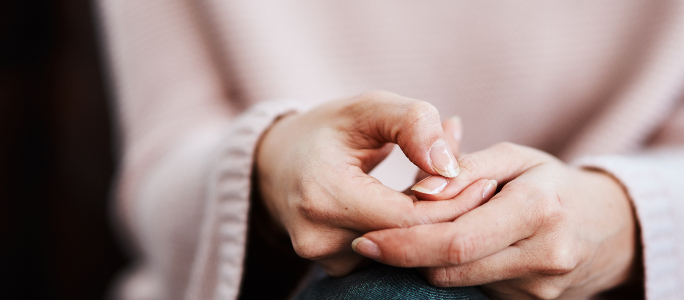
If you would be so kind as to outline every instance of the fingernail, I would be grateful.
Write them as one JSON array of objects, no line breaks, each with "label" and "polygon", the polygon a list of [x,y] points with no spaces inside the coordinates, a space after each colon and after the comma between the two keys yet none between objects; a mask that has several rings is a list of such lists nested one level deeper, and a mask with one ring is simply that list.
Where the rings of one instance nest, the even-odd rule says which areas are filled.
[{"label": "fingernail", "polygon": [[454,125],[454,130],[453,135],[454,139],[458,142],[460,142],[462,137],[462,121],[460,117],[458,116],[452,116],[451,119]]},{"label": "fingernail", "polygon": [[368,239],[363,237],[359,237],[352,242],[352,247],[355,252],[371,259],[378,260],[380,256],[380,252],[379,247],[375,243]]},{"label": "fingernail", "polygon": [[496,190],[497,185],[497,181],[495,180],[491,180],[487,181],[483,189],[482,197],[483,201],[484,199],[488,199],[492,197]]},{"label": "fingernail", "polygon": [[443,140],[439,140],[434,143],[430,149],[430,159],[431,159],[433,168],[436,172],[445,177],[450,178],[456,177],[459,173],[459,169],[457,163],[456,165],[455,160],[449,149],[450,148],[447,143]]},{"label": "fingernail", "polygon": [[426,194],[436,194],[442,192],[446,187],[448,182],[447,179],[441,176],[429,176],[414,185],[411,190]]}]

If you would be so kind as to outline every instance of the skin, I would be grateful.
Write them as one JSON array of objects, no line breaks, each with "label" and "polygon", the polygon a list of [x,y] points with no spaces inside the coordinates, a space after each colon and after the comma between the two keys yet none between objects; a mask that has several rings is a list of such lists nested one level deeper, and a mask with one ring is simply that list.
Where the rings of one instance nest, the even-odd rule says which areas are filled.
[{"label": "skin", "polygon": [[635,263],[636,226],[630,202],[621,186],[606,173],[569,167],[550,155],[534,149],[508,143],[502,143],[482,151],[459,157],[462,173],[456,179],[452,179],[441,194],[426,196],[448,198],[476,178],[489,177],[505,183],[501,191],[488,202],[451,222],[377,231],[365,234],[363,242],[355,244],[357,252],[386,264],[404,267],[418,267],[432,285],[448,287],[480,285],[494,299],[582,299],[617,286],[629,279]]},{"label": "skin", "polygon": [[295,251],[302,257],[319,262],[325,271],[332,276],[342,276],[356,268],[365,259],[351,250],[351,242],[364,233],[387,228],[407,228],[415,225],[448,222],[483,203],[482,192],[486,179],[472,181],[458,197],[442,201],[418,201],[413,197],[386,187],[367,173],[386,157],[393,147],[391,143],[397,143],[410,160],[428,174],[436,176],[430,147],[439,141],[452,144],[445,136],[437,110],[428,103],[381,91],[374,91],[350,98],[327,103],[305,114],[288,116],[275,123],[263,137],[257,152],[257,173],[260,195],[272,218],[290,236]]},{"label": "skin", "polygon": [[[407,156],[424,173],[418,177],[440,176],[431,163],[431,146],[438,140],[445,140],[457,154],[459,130],[449,119],[441,126],[438,111],[428,103],[385,92],[370,92],[356,97],[330,102],[302,115],[290,115],[276,122],[263,137],[257,152],[257,168],[258,186],[264,203],[273,219],[291,239],[295,250],[300,256],[319,262],[325,271],[332,276],[345,275],[364,262],[362,255],[387,264],[404,267],[418,267],[430,283],[439,286],[464,286],[481,285],[492,298],[511,299],[580,299],[614,287],[626,281],[635,262],[636,228],[631,204],[620,184],[607,174],[568,166],[552,156],[537,150],[508,143],[498,144],[488,149],[459,157],[460,175],[449,179],[445,189],[435,194],[416,193],[413,197],[389,189],[367,173],[387,156],[392,148],[387,143],[397,143]],[[504,186],[498,194],[482,193],[490,178]]]}]

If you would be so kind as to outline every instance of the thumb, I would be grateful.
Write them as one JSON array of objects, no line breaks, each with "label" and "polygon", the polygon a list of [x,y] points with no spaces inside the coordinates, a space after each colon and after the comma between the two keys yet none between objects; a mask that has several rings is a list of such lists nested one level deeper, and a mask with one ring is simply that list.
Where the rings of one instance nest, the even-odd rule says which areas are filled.
[{"label": "thumb", "polygon": [[[461,156],[460,149],[460,145],[462,133],[462,124],[460,116],[454,116],[442,122],[442,127],[447,141],[451,148],[453,154],[457,157]],[[431,175],[421,170],[419,170],[415,177],[415,182],[419,182]]]},{"label": "thumb", "polygon": [[439,113],[435,107],[429,103],[382,91],[376,91],[363,94],[357,97],[342,110],[348,117],[343,123],[350,135],[350,140],[360,148],[374,147],[379,143],[397,143],[409,160],[422,170],[431,175],[440,175],[451,178],[456,177],[459,173],[459,167],[441,125]]}]

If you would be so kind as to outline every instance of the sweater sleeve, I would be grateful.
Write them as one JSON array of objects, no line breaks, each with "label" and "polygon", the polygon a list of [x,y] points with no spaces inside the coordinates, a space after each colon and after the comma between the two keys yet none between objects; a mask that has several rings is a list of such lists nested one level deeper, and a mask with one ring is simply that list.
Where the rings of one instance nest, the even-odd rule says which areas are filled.
[{"label": "sweater sleeve", "polygon": [[120,165],[116,183],[114,204],[119,231],[133,253],[135,264],[115,289],[116,297],[124,299],[235,299],[238,292],[244,254],[250,180],[255,148],[261,134],[278,116],[297,109],[299,104],[289,101],[262,102],[246,110],[244,103],[226,96],[230,88],[214,60],[212,46],[202,25],[197,2],[188,0],[102,0],[98,3],[116,98],[114,106],[117,117],[120,147]]},{"label": "sweater sleeve", "polygon": [[650,147],[637,154],[631,155],[614,155],[590,156],[579,158],[574,164],[580,166],[602,169],[617,178],[625,188],[632,201],[641,231],[641,241],[643,258],[646,299],[680,299],[684,292],[684,107],[681,107],[667,123],[655,134]]}]

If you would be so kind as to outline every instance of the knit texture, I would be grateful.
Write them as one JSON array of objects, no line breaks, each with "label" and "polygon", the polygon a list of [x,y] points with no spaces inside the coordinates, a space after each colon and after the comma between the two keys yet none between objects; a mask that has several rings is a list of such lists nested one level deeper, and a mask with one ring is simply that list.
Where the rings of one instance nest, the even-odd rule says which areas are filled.
[{"label": "knit texture", "polygon": [[247,231],[247,214],[249,207],[249,194],[251,190],[252,164],[256,146],[261,134],[278,117],[287,113],[301,111],[303,107],[295,102],[281,101],[270,101],[255,105],[234,121],[229,130],[214,165],[209,184],[209,196],[198,246],[198,251],[190,280],[190,288],[185,299],[209,299],[213,297],[220,299],[235,299],[238,291],[234,287],[239,285],[242,272]]},{"label": "knit texture", "polygon": [[680,299],[683,292],[684,272],[678,268],[684,263],[683,259],[684,231],[684,207],[683,203],[684,195],[682,170],[684,170],[684,151],[680,149],[664,149],[651,153],[628,157],[620,156],[584,157],[575,162],[576,165],[601,169],[608,172],[621,181],[633,203],[640,224],[645,270],[645,283],[647,299]]},{"label": "knit texture", "polygon": [[[349,1],[183,0],[99,0],[100,14],[116,101],[112,106],[117,115],[121,162],[116,184],[117,229],[136,260],[114,290],[121,299],[234,299],[239,294],[254,150],[260,136],[279,114],[379,88],[435,104],[443,118],[459,115],[464,123],[463,151],[475,151],[504,140],[541,149],[569,162],[581,158],[576,165],[605,169],[621,181],[634,203],[642,233],[647,299],[673,299],[684,293],[684,242],[678,233],[684,232],[683,152],[679,149],[655,155],[654,148],[682,149],[684,142],[684,2],[671,0],[653,2],[616,0],[576,2],[521,2],[436,0],[429,3],[405,0]],[[412,182],[416,168],[396,150],[371,173],[385,184],[400,191]],[[268,102],[274,99],[297,99],[297,103]]]}]

